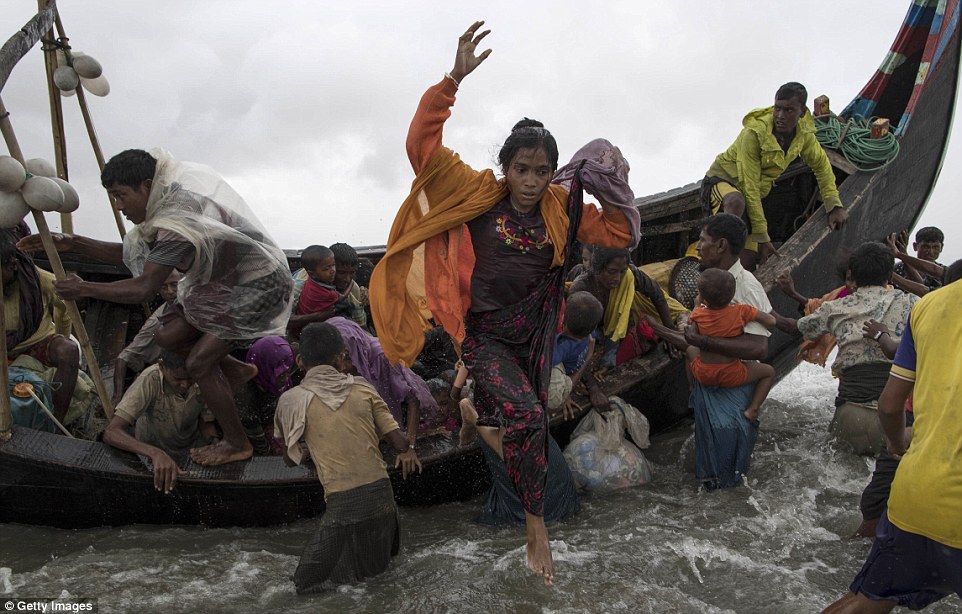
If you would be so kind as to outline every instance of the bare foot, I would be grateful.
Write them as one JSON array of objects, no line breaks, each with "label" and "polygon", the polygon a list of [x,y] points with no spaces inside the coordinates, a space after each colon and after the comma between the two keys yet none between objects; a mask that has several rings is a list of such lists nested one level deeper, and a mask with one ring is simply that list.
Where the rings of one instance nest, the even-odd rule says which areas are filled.
[{"label": "bare foot", "polygon": [[213,466],[250,459],[253,454],[253,450],[249,442],[246,448],[239,449],[225,440],[221,440],[200,448],[194,448],[190,450],[190,456],[193,461],[201,465],[208,466]]},{"label": "bare foot", "polygon": [[747,420],[753,422],[758,419],[759,408],[750,406],[743,413]]},{"label": "bare foot", "polygon": [[533,515],[526,512],[525,514],[527,533],[527,564],[529,568],[539,574],[543,579],[545,586],[552,587],[554,583],[553,561],[548,536],[543,517]]},{"label": "bare foot", "polygon": [[477,424],[478,414],[471,400],[469,399],[462,399],[459,404],[462,421],[462,425],[459,435],[459,445],[463,446],[468,445],[474,440],[477,434]]}]

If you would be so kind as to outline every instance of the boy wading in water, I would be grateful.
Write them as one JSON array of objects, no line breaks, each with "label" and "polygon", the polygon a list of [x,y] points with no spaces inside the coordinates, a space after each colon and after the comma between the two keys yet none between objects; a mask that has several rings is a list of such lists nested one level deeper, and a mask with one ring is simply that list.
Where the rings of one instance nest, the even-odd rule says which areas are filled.
[{"label": "boy wading in water", "polygon": [[[554,581],[554,569],[544,517],[547,471],[547,390],[551,366],[550,355],[561,308],[565,261],[577,241],[620,248],[637,244],[639,219],[627,181],[627,165],[617,149],[608,142],[604,152],[588,161],[580,181],[601,203],[602,209],[579,201],[580,190],[550,184],[551,180],[573,180],[580,158],[558,171],[558,144],[540,122],[524,118],[515,126],[499,153],[502,180],[490,170],[475,171],[441,143],[442,130],[461,82],[489,56],[490,50],[474,55],[478,44],[490,31],[478,32],[483,23],[475,22],[460,38],[453,70],[423,95],[409,131],[406,148],[416,176],[411,192],[395,219],[384,258],[378,263],[371,280],[372,313],[386,357],[411,365],[423,346],[430,317],[440,324],[463,349],[463,358],[474,379],[478,424],[500,441],[509,478],[524,507],[527,536],[527,563],[550,587]],[[460,240],[470,236],[470,246]]]}]

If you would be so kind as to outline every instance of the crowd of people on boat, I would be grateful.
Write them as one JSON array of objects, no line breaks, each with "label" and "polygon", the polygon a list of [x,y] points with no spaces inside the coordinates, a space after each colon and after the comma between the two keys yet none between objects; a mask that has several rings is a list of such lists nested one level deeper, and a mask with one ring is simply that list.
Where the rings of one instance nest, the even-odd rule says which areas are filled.
[{"label": "crowd of people on boat", "polygon": [[[836,231],[848,221],[830,162],[816,140],[804,86],[790,82],[777,90],[773,106],[748,113],[736,141],[709,167],[700,195],[710,213],[685,258],[636,266],[641,227],[622,151],[605,139],[592,140],[561,165],[556,140],[541,123],[527,118],[515,124],[499,153],[500,174],[472,169],[441,141],[459,87],[491,52],[476,49],[487,33],[477,21],[460,37],[454,68],[421,97],[406,142],[415,180],[395,219],[384,254],[375,266],[346,243],[307,246],[296,271],[237,193],[207,166],[178,161],[162,150],[121,152],[104,166],[101,183],[134,227],[121,244],[55,233],[54,247],[130,269],[131,278],[108,282],[55,278],[34,265],[28,254],[42,249],[41,238],[21,226],[0,241],[11,380],[16,367],[32,375],[49,400],[50,416],[17,406],[16,424],[78,432],[87,427],[94,398],[65,314],[64,299],[159,305],[114,362],[112,411],[102,442],[148,458],[156,490],[170,494],[188,462],[215,465],[244,461],[255,455],[280,455],[289,465],[312,462],[325,492],[326,509],[294,575],[298,592],[321,591],[382,572],[399,548],[398,517],[383,450],[393,449],[403,479],[423,469],[417,441],[428,436],[481,447],[494,480],[480,521],[526,525],[527,564],[549,587],[555,580],[546,522],[568,519],[579,511],[577,480],[547,423],[589,415],[625,415],[624,402],[605,389],[613,369],[637,357],[664,351],[686,363],[694,415],[696,479],[710,489],[739,486],[745,479],[775,370],[765,362],[773,328],[805,339],[797,358],[823,366],[832,354],[839,388],[829,433],[854,454],[876,456],[876,468],[861,498],[861,536],[878,536],[868,560],[846,596],[830,611],[887,611],[897,603],[920,607],[962,587],[962,461],[958,448],[962,428],[951,407],[962,373],[952,345],[961,263],[947,267],[936,262],[946,239],[936,227],[919,229],[909,256],[907,231],[849,246],[838,258],[839,287],[819,298],[800,295],[789,269],[774,282],[800,313],[778,313],[753,271],[777,253],[761,203],[780,175],[798,157],[814,171],[827,225]],[[683,292],[667,282],[680,274],[690,278]]]}]

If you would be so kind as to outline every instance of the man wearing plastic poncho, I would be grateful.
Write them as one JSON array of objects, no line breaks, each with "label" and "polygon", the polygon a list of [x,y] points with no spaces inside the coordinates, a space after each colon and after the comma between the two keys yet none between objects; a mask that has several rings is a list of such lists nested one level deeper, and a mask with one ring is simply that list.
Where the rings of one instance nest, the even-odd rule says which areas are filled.
[{"label": "man wearing plastic poncho", "polygon": [[[120,245],[79,236],[55,235],[54,242],[59,251],[74,251],[108,263],[127,265],[134,277],[110,283],[87,282],[74,275],[56,283],[57,292],[65,299],[93,298],[123,303],[138,303],[151,300],[173,268],[183,272],[175,308],[166,313],[156,339],[161,346],[186,355],[187,367],[223,431],[224,439],[190,452],[195,463],[213,465],[246,459],[253,454],[234,407],[232,388],[253,377],[256,369],[229,356],[230,350],[263,336],[283,334],[286,326],[293,284],[285,256],[265,231],[240,196],[211,169],[202,165],[175,161],[166,151],[127,150],[109,160],[100,177],[115,205],[135,226]],[[23,249],[41,249],[39,238],[29,237],[20,243]]]}]

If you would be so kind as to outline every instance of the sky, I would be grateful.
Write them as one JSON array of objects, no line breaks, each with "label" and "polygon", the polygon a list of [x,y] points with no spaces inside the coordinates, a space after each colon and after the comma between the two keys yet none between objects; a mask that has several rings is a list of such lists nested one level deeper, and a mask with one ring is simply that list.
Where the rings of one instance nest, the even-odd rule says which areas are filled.
[{"label": "sky", "polygon": [[[356,246],[383,244],[413,176],[404,148],[407,128],[422,92],[452,68],[459,35],[477,18],[493,31],[482,44],[494,53],[462,84],[444,141],[475,168],[494,167],[497,152],[512,125],[523,116],[537,118],[557,137],[562,163],[584,143],[602,136],[619,146],[631,165],[630,183],[637,197],[657,193],[701,179],[713,159],[735,139],[746,111],[771,105],[775,89],[786,81],[801,81],[812,98],[825,93],[839,112],[861,89],[884,58],[909,5],[909,0],[835,1],[828,5],[747,0],[670,2],[635,0],[594,2],[494,0],[471,4],[441,0],[407,2],[194,0],[59,0],[58,6],[71,47],[99,59],[112,89],[107,97],[86,96],[105,158],[125,149],[163,147],[178,159],[206,163],[220,172],[245,199],[281,247],[292,249],[344,241]],[[82,197],[74,223],[76,233],[109,241],[119,237],[75,96],[64,100],[69,178]],[[2,94],[25,156],[54,160],[42,56],[37,46],[16,67]],[[962,193],[962,141],[952,138],[941,177],[920,222],[941,227],[947,235],[942,263],[962,258],[962,215],[954,204]],[[35,13],[36,0],[4,0],[0,40],[6,40]],[[48,224],[57,231],[60,220],[48,214]]]}]

